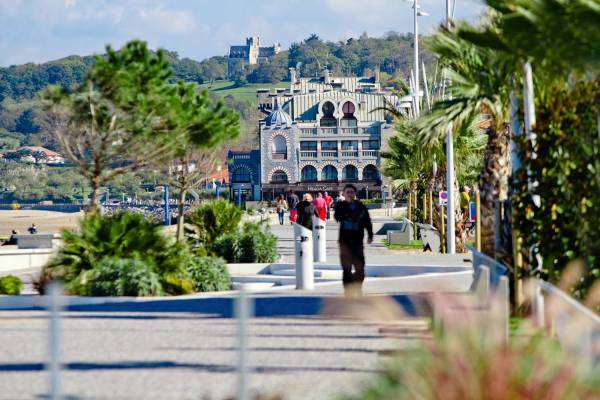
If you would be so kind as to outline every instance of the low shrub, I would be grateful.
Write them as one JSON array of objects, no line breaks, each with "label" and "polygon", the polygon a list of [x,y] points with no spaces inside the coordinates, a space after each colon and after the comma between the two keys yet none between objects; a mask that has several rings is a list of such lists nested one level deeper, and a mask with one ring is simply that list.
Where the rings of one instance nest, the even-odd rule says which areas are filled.
[{"label": "low shrub", "polygon": [[189,293],[192,289],[191,283],[186,281],[185,267],[190,255],[186,246],[174,242],[163,235],[161,224],[145,219],[143,215],[127,212],[119,212],[109,216],[88,215],[81,221],[79,231],[65,230],[62,235],[63,243],[57,254],[44,268],[39,278],[34,283],[34,287],[43,294],[45,285],[55,279],[63,282],[67,293],[77,295],[123,295],[138,296]]},{"label": "low shrub", "polygon": [[12,275],[8,275],[0,278],[0,294],[9,295],[19,295],[23,289],[24,285],[22,281],[19,277]]},{"label": "low shrub", "polygon": [[239,259],[240,254],[239,247],[239,234],[237,233],[223,235],[217,239],[213,246],[214,253],[220,257],[224,258],[227,262],[232,263]]},{"label": "low shrub", "polygon": [[193,243],[195,248],[201,245],[208,249],[212,247],[216,239],[223,235],[237,231],[242,217],[242,210],[233,204],[225,200],[216,200],[204,204],[190,213],[188,220],[189,223],[186,232],[187,239]]},{"label": "low shrub", "polygon": [[67,292],[75,295],[94,296],[156,296],[164,294],[160,276],[156,272],[156,267],[139,259],[123,259],[115,257],[105,257],[94,268],[82,274],[76,279],[68,283],[65,287]]},{"label": "low shrub", "polygon": [[277,246],[277,237],[271,233],[268,225],[264,222],[256,222],[254,223],[245,223],[242,229],[242,233],[239,240],[239,262],[246,262],[251,263],[258,262],[263,263],[274,262],[278,259]]},{"label": "low shrub", "polygon": [[222,258],[214,257],[193,257],[188,265],[187,272],[196,292],[222,291],[229,290],[232,288],[231,280],[225,262]]},{"label": "low shrub", "polygon": [[270,229],[266,222],[248,222],[244,224],[239,232],[222,236],[215,243],[213,250],[216,255],[224,258],[227,262],[244,263],[253,263],[258,262],[265,263],[274,262],[278,259],[277,246],[277,237],[269,231]]}]

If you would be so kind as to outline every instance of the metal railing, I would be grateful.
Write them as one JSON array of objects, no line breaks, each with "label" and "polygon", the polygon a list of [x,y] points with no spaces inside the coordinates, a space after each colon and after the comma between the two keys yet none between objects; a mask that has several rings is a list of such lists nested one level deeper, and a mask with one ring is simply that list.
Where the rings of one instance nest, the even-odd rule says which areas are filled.
[{"label": "metal railing", "polygon": [[318,156],[318,151],[300,151],[300,157],[304,159],[305,158],[315,158],[315,160]]},{"label": "metal railing", "polygon": [[499,262],[484,254],[469,246],[465,246],[472,254],[473,260],[472,260],[474,272],[474,282],[478,281],[482,266],[488,267],[490,271],[490,286],[495,287],[500,283],[500,277],[507,275],[508,271],[507,267]]},{"label": "metal railing", "polygon": [[532,317],[538,328],[547,328],[551,335],[556,337],[563,347],[568,351],[576,354],[583,359],[596,365],[600,362],[600,316],[558,288],[547,282],[537,279],[530,279],[528,283],[532,307]]},{"label": "metal railing", "polygon": [[362,156],[365,157],[378,157],[379,155],[379,150],[363,150],[362,152]]}]

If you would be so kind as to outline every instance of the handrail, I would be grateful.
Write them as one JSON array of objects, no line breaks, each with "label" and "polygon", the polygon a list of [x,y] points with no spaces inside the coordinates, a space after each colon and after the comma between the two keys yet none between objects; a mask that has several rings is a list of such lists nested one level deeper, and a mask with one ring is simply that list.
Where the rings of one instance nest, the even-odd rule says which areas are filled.
[{"label": "handrail", "polygon": [[551,284],[547,282],[542,280],[537,279],[533,281],[541,288],[541,289],[549,294],[556,296],[565,302],[574,309],[578,312],[594,321],[600,325],[600,316],[595,313],[591,310],[583,305],[563,291]]}]

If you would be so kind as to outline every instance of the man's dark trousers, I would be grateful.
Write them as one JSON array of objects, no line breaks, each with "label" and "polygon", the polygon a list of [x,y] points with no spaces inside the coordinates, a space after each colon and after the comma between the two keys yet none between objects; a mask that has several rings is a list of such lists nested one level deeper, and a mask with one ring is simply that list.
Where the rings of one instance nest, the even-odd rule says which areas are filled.
[{"label": "man's dark trousers", "polygon": [[[354,286],[361,288],[365,277],[365,263],[364,248],[362,243],[353,243],[339,242],[340,254],[340,262],[343,269],[343,280],[344,288],[347,289]],[[351,270],[354,266],[354,272]]]}]

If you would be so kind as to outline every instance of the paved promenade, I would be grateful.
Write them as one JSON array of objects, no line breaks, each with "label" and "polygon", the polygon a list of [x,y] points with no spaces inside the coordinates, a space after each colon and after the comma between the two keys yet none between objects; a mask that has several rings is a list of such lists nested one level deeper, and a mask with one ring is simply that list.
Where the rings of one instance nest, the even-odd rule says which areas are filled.
[{"label": "paved promenade", "polygon": [[[313,293],[283,290],[269,294],[253,294],[255,317],[250,320],[249,339],[250,388],[263,394],[284,394],[286,399],[331,399],[336,395],[356,392],[364,381],[373,376],[392,353],[414,346],[422,339],[430,338],[427,319],[430,312],[423,296],[415,293],[435,290],[465,291],[470,283],[470,272],[454,272],[441,283],[436,274],[418,277],[368,278],[365,284],[365,292],[373,294],[361,300],[348,301],[339,296],[342,291],[341,282],[331,282],[318,287]],[[160,298],[141,301],[122,299],[110,304],[83,305],[73,306],[63,313],[62,325],[63,394],[74,399],[223,399],[234,396],[237,377],[236,369],[238,349],[236,321],[233,317],[235,293],[216,295],[205,294],[172,298]],[[0,311],[0,399],[41,399],[48,394],[48,373],[44,369],[48,354],[47,313],[39,309]],[[433,266],[452,271],[458,266],[468,265],[463,255],[452,257],[418,253],[402,254],[388,250],[382,243],[383,235],[377,235],[374,245],[367,247],[367,265],[393,262],[425,271]],[[286,261],[292,262],[293,243],[291,226],[272,226],[280,241],[280,251]],[[337,225],[328,225],[328,262],[337,263]]]}]

